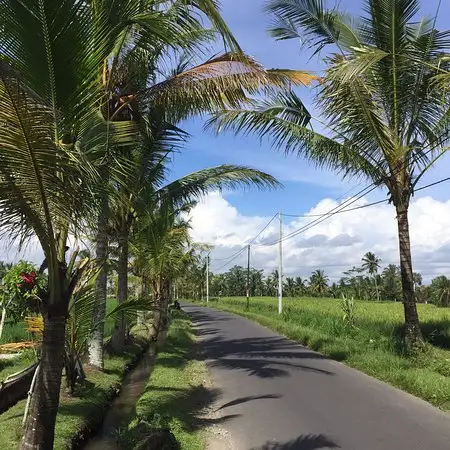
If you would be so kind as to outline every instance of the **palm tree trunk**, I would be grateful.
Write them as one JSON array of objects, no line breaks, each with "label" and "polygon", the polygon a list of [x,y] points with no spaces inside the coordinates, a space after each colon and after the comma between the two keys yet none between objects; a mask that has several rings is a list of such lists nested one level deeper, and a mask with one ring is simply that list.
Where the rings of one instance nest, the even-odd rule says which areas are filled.
[{"label": "palm tree trunk", "polygon": [[108,233],[107,229],[108,215],[108,200],[106,196],[102,199],[102,209],[99,216],[98,223],[98,230],[96,238],[96,263],[100,270],[95,283],[95,289],[96,297],[93,311],[92,326],[92,330],[89,343],[89,361],[91,365],[101,370],[104,368],[104,354],[103,350],[104,344],[104,324],[106,312],[107,288],[107,281]]},{"label": "palm tree trunk", "polygon": [[374,279],[375,286],[377,299],[378,303],[380,301],[380,297],[379,292],[377,280],[377,275],[375,272]]},{"label": "palm tree trunk", "polygon": [[423,344],[423,338],[420,327],[414,291],[414,282],[410,242],[408,214],[408,205],[397,205],[396,210],[397,216],[400,258],[400,263],[405,321],[404,327],[405,343],[408,350],[411,350]]},{"label": "palm tree trunk", "polygon": [[[128,290],[128,231],[123,229],[119,237],[119,254],[117,271],[118,277],[117,303],[120,305],[127,300]],[[125,344],[126,326],[125,317],[123,313],[117,314],[117,316],[111,342],[111,346],[113,351],[118,353],[122,352]]]},{"label": "palm tree trunk", "polygon": [[64,361],[66,316],[60,313],[53,314],[47,313],[44,319],[44,330],[41,354],[40,368],[37,378],[30,411],[25,427],[24,434],[20,447],[21,450],[27,450],[31,449],[42,450],[51,450],[53,447],[55,425],[59,402],[62,373]]}]

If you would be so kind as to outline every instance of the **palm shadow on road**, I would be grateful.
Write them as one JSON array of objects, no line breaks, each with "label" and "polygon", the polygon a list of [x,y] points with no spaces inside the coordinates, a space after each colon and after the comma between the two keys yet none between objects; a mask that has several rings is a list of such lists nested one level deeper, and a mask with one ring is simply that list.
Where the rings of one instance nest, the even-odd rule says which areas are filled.
[{"label": "palm shadow on road", "polygon": [[[326,360],[324,356],[304,348],[293,342],[279,336],[259,338],[225,339],[217,328],[214,328],[213,320],[208,315],[198,311],[189,311],[195,325],[194,332],[201,341],[202,354],[209,362],[210,367],[220,367],[235,370],[245,370],[248,374],[264,378],[272,378],[289,376],[289,370],[298,370],[331,376],[335,373],[313,365],[306,364],[302,361]],[[205,327],[206,322],[209,326]]]},{"label": "palm shadow on road", "polygon": [[315,435],[313,434],[309,434],[307,435],[302,435],[297,438],[293,440],[287,441],[283,443],[272,442],[268,442],[262,446],[250,450],[305,450],[328,449],[337,449],[342,448],[326,436],[322,434]]}]

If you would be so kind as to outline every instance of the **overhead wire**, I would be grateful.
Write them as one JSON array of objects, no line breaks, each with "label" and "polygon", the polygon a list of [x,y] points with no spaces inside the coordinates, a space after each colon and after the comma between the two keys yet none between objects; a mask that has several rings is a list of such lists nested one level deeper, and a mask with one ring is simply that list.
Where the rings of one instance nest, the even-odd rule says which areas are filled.
[{"label": "overhead wire", "polygon": [[[353,208],[347,209],[342,209],[331,213],[329,212],[324,214],[320,217],[309,223],[292,232],[287,235],[282,237],[281,242],[283,242],[296,236],[318,225],[329,218],[339,213],[345,212],[352,211],[365,208],[379,204],[388,202],[388,200],[383,200],[375,202],[365,205],[361,205]],[[450,180],[450,176],[445,178],[421,187],[416,189],[415,192],[420,191],[442,183]],[[276,241],[265,244],[260,245],[264,247],[269,247],[277,244],[281,241],[278,238]],[[359,200],[362,196],[355,199],[347,206]]]},{"label": "overhead wire", "polygon": [[272,217],[255,237],[254,237],[240,249],[229,257],[219,259],[215,259],[214,262],[219,261],[227,261],[226,263],[222,265],[219,269],[216,269],[217,272],[231,263],[239,257],[249,245],[250,245],[267,229],[276,217],[277,213],[272,216]]}]

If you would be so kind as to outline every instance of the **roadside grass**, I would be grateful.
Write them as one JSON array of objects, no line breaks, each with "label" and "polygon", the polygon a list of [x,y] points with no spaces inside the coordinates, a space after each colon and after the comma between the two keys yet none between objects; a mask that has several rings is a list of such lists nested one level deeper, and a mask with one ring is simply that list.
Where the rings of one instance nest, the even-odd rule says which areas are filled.
[{"label": "roadside grass", "polygon": [[[78,387],[75,396],[71,397],[64,393],[64,378],[56,424],[54,449],[64,449],[71,448],[75,438],[79,438],[81,434],[88,432],[91,428],[95,429],[101,424],[104,412],[109,405],[111,399],[117,392],[127,366],[141,354],[147,344],[145,340],[137,337],[133,343],[127,346],[125,352],[119,356],[108,355],[105,360],[105,371],[101,372],[87,369],[86,373],[87,379],[85,385]],[[18,403],[0,416],[0,449],[16,448],[22,436],[22,419],[26,402],[24,399]]]},{"label": "roadside grass", "polygon": [[402,344],[401,327],[403,319],[403,307],[402,303],[355,301],[355,325],[351,326],[344,321],[339,299],[305,298],[283,299],[283,314],[279,316],[277,300],[272,298],[250,298],[250,308],[246,310],[246,299],[235,297],[211,301],[210,306],[240,314],[326,355],[419,397],[445,410],[450,410],[450,309],[438,308],[432,305],[417,304],[425,338],[429,343],[423,351],[414,355],[406,355]]},{"label": "roadside grass", "polygon": [[127,429],[122,432],[120,438],[121,448],[131,449],[138,445],[141,438],[153,428],[162,428],[170,430],[180,444],[182,450],[204,450],[206,437],[204,429],[205,421],[198,418],[197,414],[212,401],[212,393],[203,385],[207,372],[205,364],[193,358],[194,340],[188,316],[181,312],[176,312],[174,316],[166,340],[157,356],[154,369],[151,375],[144,393],[139,400],[136,406],[136,414],[129,424]]}]

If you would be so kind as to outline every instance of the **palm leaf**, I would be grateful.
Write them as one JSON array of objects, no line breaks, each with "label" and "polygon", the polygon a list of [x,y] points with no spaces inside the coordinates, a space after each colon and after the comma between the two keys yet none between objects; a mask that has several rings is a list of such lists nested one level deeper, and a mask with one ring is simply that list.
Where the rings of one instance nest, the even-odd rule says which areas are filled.
[{"label": "palm leaf", "polygon": [[225,165],[215,167],[201,170],[188,175],[168,184],[156,192],[156,197],[165,201],[171,201],[177,204],[199,197],[213,190],[217,190],[243,188],[253,186],[257,187],[261,189],[272,188],[280,186],[279,182],[271,176],[263,172],[245,166]]}]

